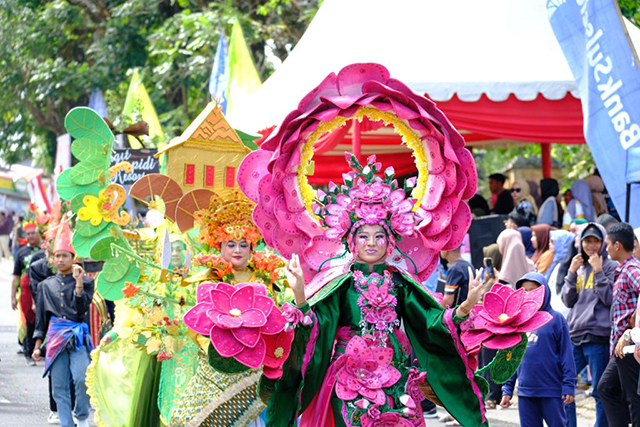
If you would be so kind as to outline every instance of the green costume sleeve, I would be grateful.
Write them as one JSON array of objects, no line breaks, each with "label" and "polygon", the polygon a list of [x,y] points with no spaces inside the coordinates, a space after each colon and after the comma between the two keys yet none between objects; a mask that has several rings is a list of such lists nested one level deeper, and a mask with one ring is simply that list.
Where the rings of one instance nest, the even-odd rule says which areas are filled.
[{"label": "green costume sleeve", "polygon": [[[460,334],[454,320],[454,312],[443,308],[422,286],[404,275],[405,283],[400,290],[397,309],[403,320],[406,332],[422,369],[426,370],[428,381],[436,395],[450,414],[465,426],[476,426],[489,425],[483,415],[482,400],[478,385],[471,378],[475,376],[466,365],[460,352],[464,352],[457,336],[453,337],[449,330],[454,327],[454,334]],[[445,325],[449,322],[449,328]]]},{"label": "green costume sleeve", "polygon": [[267,415],[267,426],[272,427],[282,427],[295,426],[298,413],[303,411],[311,402],[322,384],[326,372],[330,363],[340,312],[340,287],[350,275],[336,279],[310,300],[311,309],[313,313],[313,326],[296,328],[296,333],[289,358],[283,368],[284,376],[273,385],[273,391],[268,402]]}]

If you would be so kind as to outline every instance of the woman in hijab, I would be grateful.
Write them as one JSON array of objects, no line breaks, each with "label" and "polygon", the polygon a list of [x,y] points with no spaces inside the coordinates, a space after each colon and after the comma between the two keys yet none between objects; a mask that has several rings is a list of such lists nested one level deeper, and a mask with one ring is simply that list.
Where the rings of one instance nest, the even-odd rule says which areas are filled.
[{"label": "woman in hijab", "polygon": [[549,178],[545,178],[541,180],[541,193],[543,202],[539,210],[537,221],[540,223],[551,225],[555,227],[559,227],[562,216],[562,211],[557,199],[559,194],[559,185],[556,179]]},{"label": "woman in hijab", "polygon": [[537,271],[542,274],[545,274],[552,264],[553,258],[553,251],[551,251],[549,247],[551,226],[544,224],[537,224],[532,227],[533,234],[532,243],[536,250],[531,259],[535,263]]},{"label": "woman in hijab", "polygon": [[503,257],[502,268],[498,277],[498,281],[504,284],[513,285],[525,274],[534,270],[534,264],[526,257],[521,235],[517,230],[507,229],[500,233],[497,240],[499,250]]},{"label": "woman in hijab", "polygon": [[592,175],[585,179],[591,191],[592,195],[593,206],[595,211],[595,215],[599,216],[608,212],[607,206],[604,194],[605,188],[602,178],[596,175]]},{"label": "woman in hijab", "polygon": [[517,229],[520,233],[522,237],[524,247],[526,256],[530,258],[533,256],[536,250],[532,243],[532,239],[533,235],[531,227],[518,227]]},{"label": "woman in hijab", "polygon": [[559,312],[566,317],[569,312],[569,308],[565,306],[560,296],[564,280],[559,281],[559,275],[561,264],[566,257],[573,245],[576,236],[571,232],[564,230],[552,230],[550,233],[550,247],[554,253],[553,262],[544,277],[548,277],[550,290],[552,291],[551,302],[553,309]]},{"label": "woman in hijab", "polygon": [[593,204],[592,194],[588,183],[583,180],[575,181],[572,186],[571,191],[573,198],[567,205],[567,210],[572,220],[580,219],[582,218],[589,222],[595,221],[596,216]]},{"label": "woman in hijab", "polygon": [[563,230],[550,230],[550,247],[553,251],[553,260],[548,272],[549,278],[553,273],[553,272],[566,256],[575,240],[575,235],[569,231]]}]

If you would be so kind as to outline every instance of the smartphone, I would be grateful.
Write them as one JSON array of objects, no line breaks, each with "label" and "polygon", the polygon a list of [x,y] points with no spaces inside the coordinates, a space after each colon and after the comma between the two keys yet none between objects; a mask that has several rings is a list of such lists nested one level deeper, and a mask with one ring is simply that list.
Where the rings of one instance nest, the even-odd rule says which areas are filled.
[{"label": "smartphone", "polygon": [[484,264],[486,267],[488,271],[489,276],[491,277],[495,277],[495,272],[493,264],[492,259],[488,257],[485,257],[484,260]]}]

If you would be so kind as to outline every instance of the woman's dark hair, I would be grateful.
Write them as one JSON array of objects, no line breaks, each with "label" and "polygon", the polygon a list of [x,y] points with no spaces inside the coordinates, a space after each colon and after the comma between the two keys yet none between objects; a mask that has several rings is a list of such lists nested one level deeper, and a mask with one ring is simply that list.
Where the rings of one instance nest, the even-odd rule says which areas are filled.
[{"label": "woman's dark hair", "polygon": [[623,247],[625,251],[632,252],[634,248],[634,238],[635,238],[633,229],[631,225],[627,223],[619,223],[611,225],[607,233],[609,237],[610,242],[613,243],[620,242]]},{"label": "woman's dark hair", "polygon": [[530,227],[531,223],[529,219],[525,216],[520,214],[517,210],[514,209],[508,216],[508,218],[512,220],[517,226],[518,227]]},{"label": "woman's dark hair", "polygon": [[552,178],[543,178],[540,182],[541,197],[543,202],[550,197],[556,197],[559,193],[559,186],[558,181]]}]

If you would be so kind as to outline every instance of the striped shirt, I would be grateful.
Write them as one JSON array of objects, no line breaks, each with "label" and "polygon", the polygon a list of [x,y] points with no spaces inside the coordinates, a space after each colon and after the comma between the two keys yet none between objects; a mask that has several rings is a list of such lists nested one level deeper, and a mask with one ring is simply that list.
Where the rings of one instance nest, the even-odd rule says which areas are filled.
[{"label": "striped shirt", "polygon": [[616,268],[613,290],[613,301],[611,309],[611,314],[613,322],[611,333],[610,350],[612,355],[615,346],[623,334],[629,327],[631,317],[637,308],[638,298],[640,294],[640,262],[633,255]]}]

